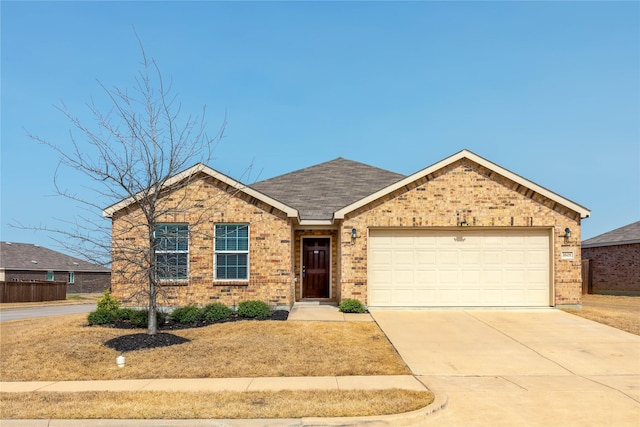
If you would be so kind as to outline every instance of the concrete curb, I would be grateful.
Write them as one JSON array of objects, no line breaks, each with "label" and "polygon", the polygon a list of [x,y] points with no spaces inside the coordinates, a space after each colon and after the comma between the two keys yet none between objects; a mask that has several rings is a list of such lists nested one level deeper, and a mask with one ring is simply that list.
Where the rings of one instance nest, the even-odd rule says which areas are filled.
[{"label": "concrete curb", "polygon": [[410,412],[398,414],[360,417],[349,417],[327,418],[309,417],[301,419],[299,426],[307,427],[318,426],[360,426],[364,425],[372,427],[395,426],[401,427],[422,426],[426,417],[442,410],[448,405],[448,396],[445,394],[437,394],[432,391],[435,396],[434,401],[429,405],[423,408]]}]

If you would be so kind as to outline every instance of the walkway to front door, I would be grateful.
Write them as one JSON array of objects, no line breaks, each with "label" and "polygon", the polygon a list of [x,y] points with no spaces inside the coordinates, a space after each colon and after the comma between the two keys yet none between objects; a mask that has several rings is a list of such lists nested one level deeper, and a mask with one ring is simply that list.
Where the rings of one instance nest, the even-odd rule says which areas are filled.
[{"label": "walkway to front door", "polygon": [[302,269],[302,298],[330,298],[330,238],[303,238]]}]

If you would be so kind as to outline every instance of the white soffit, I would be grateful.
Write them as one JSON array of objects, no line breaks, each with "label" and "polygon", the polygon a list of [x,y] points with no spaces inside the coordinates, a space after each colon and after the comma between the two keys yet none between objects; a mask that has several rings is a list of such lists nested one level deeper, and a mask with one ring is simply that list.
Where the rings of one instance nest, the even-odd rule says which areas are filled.
[{"label": "white soffit", "polygon": [[590,210],[559,195],[520,176],[485,159],[465,149],[445,159],[415,173],[387,187],[335,212],[334,219],[344,219],[345,215],[355,210],[413,182],[461,159],[466,158],[491,170],[560,204],[580,214],[581,218],[587,218],[590,214]]},{"label": "white soffit", "polygon": [[[272,206],[286,213],[288,217],[298,217],[298,211],[280,202],[237,181],[201,163],[195,165],[175,175],[166,181],[165,187],[169,187],[172,185],[197,173],[202,172],[246,194]],[[116,212],[127,207],[136,202],[136,196],[131,196],[115,204],[110,206],[103,210],[103,217],[111,217]]]}]

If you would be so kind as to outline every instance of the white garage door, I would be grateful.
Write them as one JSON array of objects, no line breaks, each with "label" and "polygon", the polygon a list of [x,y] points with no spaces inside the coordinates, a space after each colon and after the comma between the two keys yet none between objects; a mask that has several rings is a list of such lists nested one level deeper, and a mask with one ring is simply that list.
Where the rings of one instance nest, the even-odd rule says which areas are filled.
[{"label": "white garage door", "polygon": [[376,307],[539,307],[550,305],[549,233],[545,230],[476,230],[472,229],[438,230],[397,230],[371,230],[369,252],[369,306]]}]

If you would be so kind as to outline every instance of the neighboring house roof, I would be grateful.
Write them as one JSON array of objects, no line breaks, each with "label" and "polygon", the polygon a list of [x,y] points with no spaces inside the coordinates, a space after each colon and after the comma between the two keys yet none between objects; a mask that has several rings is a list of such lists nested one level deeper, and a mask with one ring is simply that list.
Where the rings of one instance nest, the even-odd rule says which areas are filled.
[{"label": "neighboring house roof", "polygon": [[305,221],[323,220],[331,222],[333,218],[334,212],[402,179],[404,175],[342,158],[338,158],[333,160],[255,183],[251,187],[299,210],[301,224]]},{"label": "neighboring house roof", "polygon": [[[386,170],[342,158],[337,159],[258,182],[250,186],[243,184],[200,163],[170,178],[166,183],[167,188],[199,173],[204,173],[228,185],[286,213],[289,218],[297,218],[301,225],[331,225],[335,219],[343,219],[345,215],[375,200],[393,192],[459,160],[466,158],[543,196],[580,214],[582,219],[591,215],[588,209],[489,161],[467,150],[462,151],[409,176],[405,176]],[[112,217],[114,213],[136,202],[138,196],[131,196],[103,210],[103,216]]]},{"label": "neighboring house roof", "polygon": [[585,240],[582,243],[582,248],[619,245],[640,243],[640,221],[638,221],[627,225]]},{"label": "neighboring house roof", "polygon": [[76,272],[91,272],[108,273],[110,270],[102,266],[98,265],[40,246],[33,244],[6,242],[4,241],[0,243],[0,269],[5,270],[71,271]]}]

